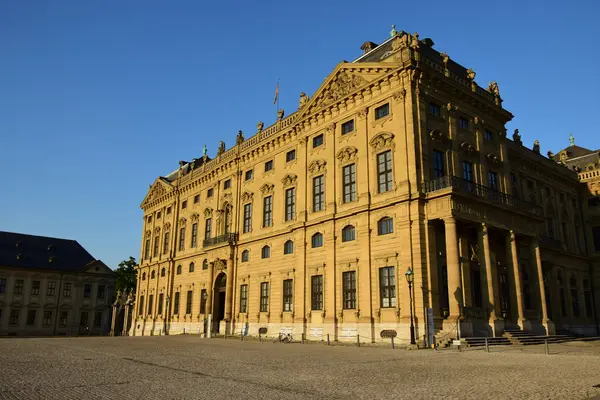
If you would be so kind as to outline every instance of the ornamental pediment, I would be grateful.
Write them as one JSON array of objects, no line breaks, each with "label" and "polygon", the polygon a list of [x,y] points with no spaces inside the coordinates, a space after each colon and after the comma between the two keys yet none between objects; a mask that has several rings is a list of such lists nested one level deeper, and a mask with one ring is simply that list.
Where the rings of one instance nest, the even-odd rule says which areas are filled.
[{"label": "ornamental pediment", "polygon": [[158,178],[149,188],[148,192],[141,204],[141,208],[143,208],[147,205],[153,201],[157,200],[163,196],[169,193],[173,190],[173,187],[162,179],[163,178]]}]

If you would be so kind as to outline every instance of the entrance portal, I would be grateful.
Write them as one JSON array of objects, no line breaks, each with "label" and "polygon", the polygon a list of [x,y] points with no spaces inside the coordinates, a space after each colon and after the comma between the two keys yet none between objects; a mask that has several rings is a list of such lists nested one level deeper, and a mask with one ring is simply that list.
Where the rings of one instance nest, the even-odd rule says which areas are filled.
[{"label": "entrance portal", "polygon": [[214,303],[212,312],[213,314],[213,333],[219,333],[220,327],[220,322],[224,320],[225,314],[225,308],[226,286],[226,275],[222,272],[215,281],[214,294],[213,293]]}]

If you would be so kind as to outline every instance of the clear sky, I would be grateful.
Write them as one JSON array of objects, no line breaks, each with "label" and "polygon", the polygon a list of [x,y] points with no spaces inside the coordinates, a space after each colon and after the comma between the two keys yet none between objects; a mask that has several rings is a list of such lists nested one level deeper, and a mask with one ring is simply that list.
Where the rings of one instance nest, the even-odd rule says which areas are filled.
[{"label": "clear sky", "polygon": [[240,128],[250,137],[259,119],[269,125],[276,119],[273,98],[276,81],[280,77],[281,108],[295,110],[301,90],[311,96],[338,62],[359,57],[361,44],[367,40],[380,43],[388,37],[391,26],[432,38],[436,48],[477,73],[476,81],[486,88],[488,81],[497,79],[505,107],[515,115],[507,130],[519,129],[527,146],[540,139],[543,152],[566,148],[571,130],[580,146],[600,149],[598,130],[600,44],[600,3],[596,1],[378,1],[252,1],[52,0],[0,0],[0,170],[4,179],[0,191],[0,230],[76,239],[96,257],[113,267],[131,255],[139,259],[142,216],[139,206],[153,180],[176,169],[179,161],[201,156],[204,143],[213,157],[222,138],[231,147]]}]

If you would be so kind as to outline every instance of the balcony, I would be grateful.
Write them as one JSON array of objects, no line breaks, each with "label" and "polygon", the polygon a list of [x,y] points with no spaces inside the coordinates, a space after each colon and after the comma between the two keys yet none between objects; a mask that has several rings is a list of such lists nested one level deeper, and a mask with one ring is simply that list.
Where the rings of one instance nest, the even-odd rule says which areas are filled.
[{"label": "balcony", "polygon": [[488,187],[481,185],[453,176],[445,176],[434,180],[424,182],[424,189],[425,193],[430,193],[445,189],[450,188],[458,192],[465,193],[500,204],[527,212],[538,216],[542,216],[542,207],[522,200],[515,197]]},{"label": "balcony", "polygon": [[227,233],[222,235],[210,238],[203,240],[203,246],[204,248],[221,244],[225,243],[232,244],[236,243],[238,239],[238,234],[236,233]]}]

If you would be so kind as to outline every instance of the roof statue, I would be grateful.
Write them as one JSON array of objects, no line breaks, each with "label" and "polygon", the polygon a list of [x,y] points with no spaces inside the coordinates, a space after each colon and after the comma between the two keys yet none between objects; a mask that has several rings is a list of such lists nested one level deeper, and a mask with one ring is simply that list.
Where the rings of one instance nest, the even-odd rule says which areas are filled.
[{"label": "roof statue", "polygon": [[277,116],[278,120],[284,119],[283,118],[285,114],[285,113],[284,109],[279,109],[277,112]]},{"label": "roof statue", "polygon": [[394,37],[397,33],[396,28],[395,30],[395,25],[392,25],[392,28],[390,32],[390,37]]},{"label": "roof statue", "polygon": [[571,132],[569,138],[570,146],[575,146],[575,139],[572,133]]},{"label": "roof statue", "polygon": [[467,78],[472,81],[474,80],[476,76],[476,72],[471,68],[470,67],[467,71]]},{"label": "roof statue", "polygon": [[299,105],[298,109],[300,110],[301,109],[308,103],[309,99],[309,97],[303,92],[301,92],[299,101]]},{"label": "roof statue", "polygon": [[498,85],[496,81],[493,81],[489,83],[488,88],[489,92],[493,94],[495,96],[500,97],[500,94]]},{"label": "roof statue", "polygon": [[540,154],[540,144],[539,140],[535,140],[532,149],[535,153]]},{"label": "roof statue", "polygon": [[259,133],[260,132],[263,130],[264,126],[264,122],[260,121],[259,121],[256,126]]},{"label": "roof statue", "polygon": [[221,140],[218,148],[217,157],[225,152],[225,143],[222,141]]},{"label": "roof statue", "polygon": [[207,148],[206,143],[203,148],[203,157],[206,158],[207,156]]},{"label": "roof statue", "polygon": [[419,36],[418,32],[416,32],[412,35],[411,40],[411,47],[414,49],[418,49],[420,45],[419,44]]},{"label": "roof statue", "polygon": [[521,137],[521,136],[518,129],[515,129],[513,135],[513,141],[518,144],[522,144]]},{"label": "roof statue", "polygon": [[555,154],[551,151],[548,151],[547,153],[548,157],[550,160],[554,160],[554,158]]},{"label": "roof statue", "polygon": [[242,130],[239,130],[237,136],[236,141],[236,145],[239,145],[245,141]]}]

